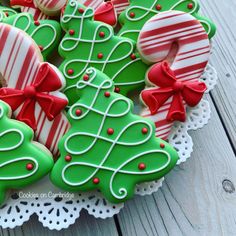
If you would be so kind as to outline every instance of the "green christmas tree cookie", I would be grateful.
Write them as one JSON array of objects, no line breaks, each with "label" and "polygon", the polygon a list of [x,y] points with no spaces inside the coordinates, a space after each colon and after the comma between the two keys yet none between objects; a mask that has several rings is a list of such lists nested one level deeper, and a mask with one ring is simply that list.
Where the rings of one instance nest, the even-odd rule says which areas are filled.
[{"label": "green christmas tree cookie", "polygon": [[215,35],[216,29],[215,25],[208,19],[199,15],[198,13],[200,6],[197,0],[130,0],[130,6],[119,16],[119,21],[122,27],[118,34],[120,36],[126,37],[137,41],[139,33],[142,28],[147,21],[152,17],[160,12],[164,11],[173,10],[177,10],[187,12],[191,14],[195,17],[201,22],[208,34],[210,39]]},{"label": "green christmas tree cookie", "polygon": [[5,194],[8,189],[17,189],[22,188],[31,184],[35,182],[44,176],[50,171],[53,166],[53,161],[51,153],[43,146],[40,144],[32,141],[33,135],[33,131],[25,124],[15,120],[10,119],[11,112],[9,107],[5,102],[0,101],[0,204],[5,200]]},{"label": "green christmas tree cookie", "polygon": [[114,92],[114,84],[105,74],[93,68],[89,68],[84,76],[77,84],[77,89],[80,97],[79,101],[72,106],[68,113],[68,118],[71,124],[71,128],[62,139],[59,144],[59,148],[61,155],[59,159],[56,163],[51,173],[51,179],[53,183],[63,189],[70,191],[84,191],[96,189],[100,189],[107,200],[116,203],[123,202],[132,197],[134,193],[135,185],[138,183],[160,179],[174,167],[178,159],[176,151],[168,144],[162,140],[155,137],[155,128],[153,123],[149,120],[133,114],[133,105],[132,101],[125,97]]},{"label": "green christmas tree cookie", "polygon": [[3,6],[0,5],[0,22],[2,22],[4,18],[17,14],[18,13],[14,10],[10,8]]},{"label": "green christmas tree cookie", "polygon": [[5,17],[2,21],[2,22],[16,27],[24,31],[31,36],[39,47],[42,53],[42,54],[45,59],[49,56],[58,45],[61,37],[61,31],[60,24],[57,22],[53,20],[48,20],[34,21],[32,15],[28,13],[21,13],[7,17]]},{"label": "green christmas tree cookie", "polygon": [[92,9],[88,8],[74,0],[70,0],[67,5],[63,16],[61,20],[61,26],[66,32],[66,33],[59,47],[59,53],[64,59],[63,63],[61,64],[60,69],[63,73],[66,79],[66,87],[64,91],[69,99],[70,105],[78,100],[78,96],[76,92],[76,85],[81,75],[91,66],[96,68],[108,75],[114,82],[116,87],[116,91],[124,95],[126,95],[129,91],[144,87],[145,74],[148,66],[143,63],[137,53],[135,53],[135,43],[128,39],[115,36],[112,27],[104,23],[93,20],[94,13]]}]

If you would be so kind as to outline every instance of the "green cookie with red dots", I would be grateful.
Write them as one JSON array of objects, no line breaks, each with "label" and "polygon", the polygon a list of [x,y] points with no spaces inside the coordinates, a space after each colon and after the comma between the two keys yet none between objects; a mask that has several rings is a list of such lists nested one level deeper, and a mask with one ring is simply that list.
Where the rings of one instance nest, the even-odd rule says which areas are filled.
[{"label": "green cookie with red dots", "polygon": [[7,17],[3,18],[2,23],[5,23],[16,27],[24,31],[29,35],[30,35],[39,47],[41,51],[44,58],[45,59],[47,59],[58,45],[60,41],[61,35],[61,31],[60,24],[57,22],[53,20],[46,20],[34,21],[32,15],[28,13],[20,13]]},{"label": "green cookie with red dots", "polygon": [[51,173],[51,180],[56,186],[69,191],[89,191],[95,189],[99,189],[108,201],[116,203],[123,202],[131,198],[134,194],[136,184],[143,182],[157,180],[161,178],[171,170],[175,165],[178,159],[177,152],[169,144],[162,140],[155,137],[155,128],[153,123],[149,120],[134,114],[132,101],[122,95],[118,94],[114,92],[114,84],[111,79],[101,72],[93,68],[89,68],[84,76],[77,82],[77,90],[80,98],[70,109],[68,113],[68,118],[71,124],[71,128],[60,141],[59,148],[61,156],[56,163]]},{"label": "green cookie with red dots", "polygon": [[11,115],[11,111],[9,106],[5,102],[0,101],[0,204],[4,203],[6,191],[9,189],[20,189],[29,185],[35,182],[43,177],[50,171],[53,166],[53,159],[51,153],[42,145],[38,143],[32,141],[34,134],[32,129],[23,123],[9,118]]},{"label": "green cookie with red dots", "polygon": [[71,105],[78,100],[78,96],[76,92],[76,85],[81,75],[85,73],[86,69],[92,66],[98,69],[110,77],[114,82],[117,89],[115,89],[125,96],[129,92],[136,89],[143,88],[146,71],[148,66],[142,62],[140,56],[135,51],[136,44],[132,40],[120,37],[114,36],[113,28],[109,25],[98,21],[94,21],[94,12],[92,8],[86,8],[83,4],[79,4],[76,0],[70,0],[67,5],[61,20],[61,26],[66,32],[66,33],[59,46],[59,53],[64,60],[60,67],[60,69],[66,79],[66,87],[64,91],[68,98]]}]

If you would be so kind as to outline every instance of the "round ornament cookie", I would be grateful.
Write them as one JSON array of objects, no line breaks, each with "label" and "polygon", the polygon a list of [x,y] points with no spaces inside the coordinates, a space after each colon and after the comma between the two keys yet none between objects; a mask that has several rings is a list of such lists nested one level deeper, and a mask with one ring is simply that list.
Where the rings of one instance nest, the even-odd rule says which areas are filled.
[{"label": "round ornament cookie", "polygon": [[51,56],[52,52],[57,48],[61,38],[61,31],[60,24],[57,22],[53,20],[46,20],[34,21],[33,17],[31,14],[27,13],[19,13],[21,14],[17,14],[7,17],[5,17],[2,21],[2,23],[8,24],[20,29],[24,31],[30,36],[31,36],[38,46],[44,58],[45,60],[46,58]]},{"label": "round ornament cookie", "polygon": [[28,13],[32,15],[35,21],[49,19],[49,16],[44,13],[39,9],[34,0],[26,0],[28,1],[22,0],[10,0],[10,4],[12,8],[19,9],[23,13]]},{"label": "round ornament cookie", "polygon": [[20,189],[29,185],[37,181],[49,173],[54,164],[52,156],[50,152],[42,145],[38,143],[32,141],[33,137],[33,133],[32,129],[25,124],[21,122],[14,120],[10,118],[11,114],[10,108],[6,103],[0,101],[0,168],[0,205],[4,202],[7,189]]},{"label": "round ornament cookie", "polygon": [[155,128],[153,123],[149,120],[133,114],[133,105],[132,101],[125,97],[114,92],[114,85],[111,79],[101,72],[93,68],[89,68],[77,84],[77,88],[80,98],[69,110],[68,115],[71,125],[70,129],[61,140],[59,144],[60,156],[51,173],[51,180],[56,186],[69,191],[87,191],[95,189],[99,189],[108,201],[116,203],[123,202],[131,198],[134,194],[135,187],[138,183],[160,179],[174,167],[178,159],[177,152],[169,144],[162,140],[155,137]]},{"label": "round ornament cookie", "polygon": [[200,6],[197,0],[138,0],[130,0],[130,4],[128,8],[119,16],[119,21],[122,27],[118,34],[120,36],[126,37],[137,41],[138,36],[140,31],[148,20],[157,14],[161,12],[172,10],[177,10],[192,14],[195,18],[199,20],[205,29],[211,39],[214,36],[216,29],[215,25],[208,19],[199,15],[198,13]]},{"label": "round ornament cookie", "polygon": [[35,130],[35,138],[43,144],[56,155],[58,151],[57,144],[60,138],[69,129],[69,124],[66,117],[63,112],[68,103],[67,98],[59,91],[64,88],[65,81],[63,76],[59,70],[51,64],[43,62],[42,56],[38,47],[30,37],[24,32],[16,28],[6,24],[0,23],[0,72],[4,80],[2,83],[5,87],[0,88],[0,100],[2,100],[9,104],[14,112],[15,117],[29,125],[33,129]]},{"label": "round ornament cookie", "polygon": [[[186,106],[194,107],[200,102],[207,88],[205,84],[199,80],[207,65],[210,55],[210,44],[207,33],[198,20],[191,15],[187,13],[179,11],[167,11],[159,14],[150,19],[144,26],[139,36],[138,43],[139,50],[144,60],[150,63],[158,63],[151,67],[147,74],[147,84],[149,87],[141,92],[141,99],[148,108],[144,110],[141,114],[155,122],[156,128],[156,135],[161,138],[167,139],[170,133],[174,121],[179,121],[184,122],[186,119]],[[175,45],[175,50],[172,49]]]},{"label": "round ornament cookie", "polygon": [[35,4],[45,15],[50,16],[59,16],[61,11],[66,4],[67,0],[34,0]]},{"label": "round ornament cookie", "polygon": [[77,90],[76,85],[81,75],[85,73],[86,69],[92,66],[108,75],[114,82],[116,87],[116,91],[124,95],[133,90],[143,88],[145,75],[148,66],[143,62],[138,54],[135,50],[135,43],[131,40],[124,38],[114,36],[114,32],[112,27],[104,23],[93,20],[94,13],[92,9],[85,7],[74,0],[70,0],[67,5],[63,16],[61,20],[61,26],[66,32],[66,33],[59,46],[59,53],[64,60],[60,66],[60,70],[61,70],[66,79],[66,87],[64,91],[68,98],[70,105],[78,100]]}]

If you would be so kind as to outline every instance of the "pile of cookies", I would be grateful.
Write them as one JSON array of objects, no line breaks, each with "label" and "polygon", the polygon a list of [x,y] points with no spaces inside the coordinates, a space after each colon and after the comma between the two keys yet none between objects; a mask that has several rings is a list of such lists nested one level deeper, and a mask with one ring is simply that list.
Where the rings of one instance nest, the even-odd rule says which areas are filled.
[{"label": "pile of cookies", "polygon": [[[167,142],[174,122],[186,122],[186,110],[188,106],[193,107],[199,104],[208,86],[199,79],[206,68],[210,54],[210,39],[215,35],[216,29],[212,22],[199,14],[199,5],[197,0],[115,0],[104,2],[100,0],[11,0],[0,5],[0,76],[1,80],[0,101],[0,203],[4,203],[6,190],[22,188],[31,184],[48,174],[53,184],[64,190],[75,192],[99,189],[108,201],[118,203],[132,198],[136,184],[160,179],[175,167],[178,159],[177,151]],[[130,95],[135,92],[139,94],[143,109],[140,114],[134,114],[134,105]]]}]

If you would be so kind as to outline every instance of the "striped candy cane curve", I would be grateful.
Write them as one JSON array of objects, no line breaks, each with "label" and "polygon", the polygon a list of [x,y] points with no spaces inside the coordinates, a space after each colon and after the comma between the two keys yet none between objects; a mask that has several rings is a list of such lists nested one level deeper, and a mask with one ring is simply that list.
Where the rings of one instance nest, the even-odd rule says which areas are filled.
[{"label": "striped candy cane curve", "polygon": [[[189,14],[179,11],[168,11],[159,14],[150,19],[144,26],[140,33],[138,41],[138,49],[143,59],[149,63],[159,63],[166,59],[170,63],[170,67],[174,73],[177,79],[181,82],[187,81],[192,82],[200,81],[199,80],[208,62],[210,54],[210,43],[206,32],[198,20]],[[158,111],[156,114],[151,114],[149,109],[145,108],[141,113],[142,116],[147,117],[154,121],[156,126],[156,136],[157,136],[163,139],[168,139],[173,123],[166,119],[173,97],[170,97]],[[146,89],[154,89],[159,87],[148,88]],[[150,70],[155,67],[155,65]]]},{"label": "striped candy cane curve", "polygon": [[[37,46],[29,36],[22,31],[12,26],[0,23],[0,72],[3,77],[8,88],[23,90],[28,86],[33,84],[40,67],[43,63],[43,59]],[[58,154],[57,144],[61,137],[66,133],[70,126],[66,117],[62,112],[57,115],[54,120],[50,121],[48,120],[46,115],[36,101],[35,108],[35,112],[34,116],[36,119],[36,125],[35,138],[47,147],[54,155]],[[64,78],[57,68],[47,62],[50,67],[57,75],[57,81],[61,80],[61,89],[64,87]],[[52,91],[54,92],[44,93],[66,100],[66,98],[63,94],[58,91]],[[15,117],[20,112],[21,106],[14,113]]]}]

